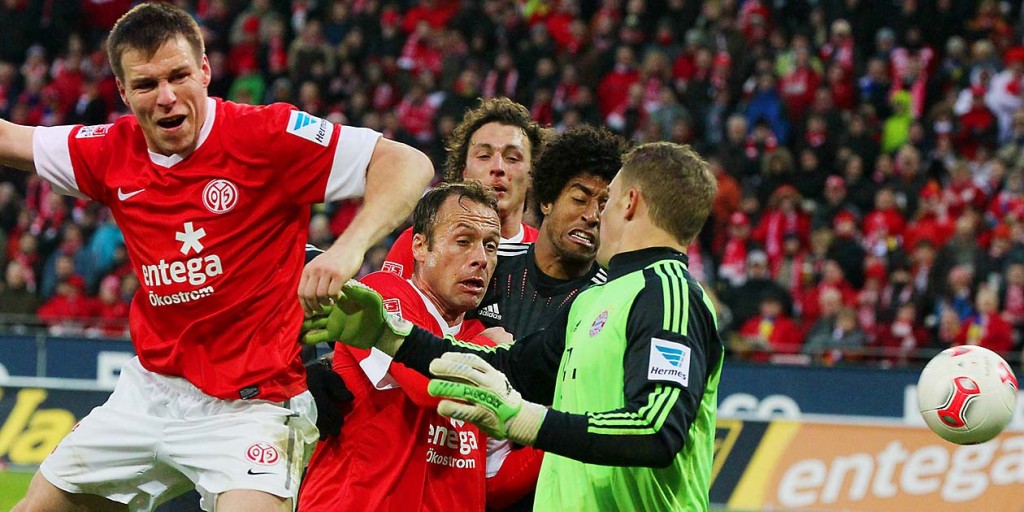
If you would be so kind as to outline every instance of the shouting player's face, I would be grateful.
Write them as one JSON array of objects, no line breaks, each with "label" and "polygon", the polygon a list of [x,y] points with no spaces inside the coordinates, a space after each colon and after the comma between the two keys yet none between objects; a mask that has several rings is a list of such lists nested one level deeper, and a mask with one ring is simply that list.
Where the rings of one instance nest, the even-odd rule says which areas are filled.
[{"label": "shouting player's face", "polygon": [[206,113],[207,86],[211,77],[210,66],[205,56],[198,60],[184,37],[177,37],[166,42],[151,56],[147,52],[129,49],[122,54],[121,61],[124,72],[123,81],[118,79],[117,84],[122,99],[129,107],[141,126],[150,151],[167,156],[176,154],[185,157],[195,150]]},{"label": "shouting player's face", "polygon": [[541,228],[541,236],[547,237],[559,258],[575,264],[589,264],[596,256],[599,244],[599,216],[608,198],[608,183],[605,179],[589,174],[584,174],[572,178],[564,187],[554,203],[541,203],[541,211],[545,216]]},{"label": "shouting player's face", "polygon": [[447,198],[438,211],[433,231],[433,242],[428,244],[426,235],[416,234],[413,240],[413,252],[416,264],[413,280],[419,289],[431,299],[446,320],[452,321],[460,318],[465,312],[478,306],[483,297],[497,262],[497,248],[500,237],[500,226],[497,212],[488,206],[456,195]]},{"label": "shouting player's face", "polygon": [[[520,127],[491,122],[480,127],[471,135],[463,178],[479,180],[498,194],[498,209],[502,220],[512,217],[518,219],[522,212],[528,187],[531,161],[531,142]],[[507,236],[513,236],[518,232],[519,226],[509,226],[516,229],[511,233],[502,233]]]}]

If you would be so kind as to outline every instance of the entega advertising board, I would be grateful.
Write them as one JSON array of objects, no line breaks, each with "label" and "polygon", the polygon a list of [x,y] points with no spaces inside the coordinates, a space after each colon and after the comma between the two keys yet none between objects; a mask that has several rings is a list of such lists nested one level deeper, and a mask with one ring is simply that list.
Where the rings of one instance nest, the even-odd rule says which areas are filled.
[{"label": "entega advertising board", "polygon": [[896,424],[845,424],[774,421],[769,423],[757,421],[719,420],[711,500],[737,510],[798,510],[864,512],[895,511],[954,511],[1019,512],[1024,509],[1024,431],[1006,431],[990,442],[973,446],[960,446],[946,442],[925,428]]}]

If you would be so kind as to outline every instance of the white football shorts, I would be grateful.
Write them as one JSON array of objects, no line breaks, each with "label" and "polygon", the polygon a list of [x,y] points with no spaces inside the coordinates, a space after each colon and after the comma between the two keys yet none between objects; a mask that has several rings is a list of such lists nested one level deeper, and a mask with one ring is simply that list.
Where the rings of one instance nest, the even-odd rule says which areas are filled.
[{"label": "white football shorts", "polygon": [[68,434],[40,466],[40,472],[52,484],[68,492],[96,494],[127,505],[133,510],[150,510],[160,503],[195,487],[202,497],[201,507],[213,512],[217,494],[234,489],[256,490],[291,499],[294,507],[303,469],[318,438],[315,404],[308,390],[282,403],[257,400],[224,400],[210,397],[183,378],[165,376],[145,370],[136,356],[123,366],[116,388],[105,404],[94,409]]}]

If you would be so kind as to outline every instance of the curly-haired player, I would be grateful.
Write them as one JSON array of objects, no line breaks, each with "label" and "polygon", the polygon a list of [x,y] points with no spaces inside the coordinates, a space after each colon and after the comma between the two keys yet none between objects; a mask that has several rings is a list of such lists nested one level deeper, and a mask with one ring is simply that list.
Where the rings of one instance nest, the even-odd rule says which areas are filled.
[{"label": "curly-haired player", "polygon": [[[500,327],[518,339],[543,328],[587,285],[605,282],[605,273],[595,262],[599,241],[599,215],[608,197],[608,186],[621,167],[621,158],[628,145],[623,139],[602,128],[583,126],[564,133],[549,141],[533,172],[534,207],[542,220],[537,241],[533,244],[504,243],[499,249],[499,262],[485,296],[474,315],[489,328]],[[530,449],[513,450],[501,464],[492,456],[490,466],[501,471],[487,481],[489,486],[503,491],[489,493],[489,506],[500,508],[516,502],[512,510],[530,510],[533,497],[523,498],[536,484],[541,452]]]},{"label": "curly-haired player", "polygon": [[[531,170],[539,160],[546,137],[545,129],[531,119],[529,111],[523,106],[507,98],[493,98],[482,101],[478,107],[467,112],[448,140],[444,179],[448,182],[476,179],[494,190],[498,196],[498,209],[501,221],[502,242],[531,242],[537,239],[537,230],[523,223],[524,206],[526,201]],[[413,274],[412,231],[410,227],[397,238],[381,268],[408,278]]]}]

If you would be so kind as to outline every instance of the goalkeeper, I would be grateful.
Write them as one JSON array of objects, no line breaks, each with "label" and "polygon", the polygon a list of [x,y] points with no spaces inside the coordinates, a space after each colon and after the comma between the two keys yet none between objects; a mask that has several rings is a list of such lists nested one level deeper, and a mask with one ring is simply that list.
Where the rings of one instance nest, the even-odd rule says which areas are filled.
[{"label": "goalkeeper", "polygon": [[534,510],[708,510],[718,386],[723,350],[711,301],[688,271],[685,250],[706,220],[717,186],[705,162],[688,147],[670,143],[648,143],[637,147],[624,156],[623,167],[610,186],[610,197],[601,217],[601,242],[597,260],[608,268],[608,283],[584,290],[548,328],[525,337],[510,346],[482,347],[437,337],[394,316],[384,314],[378,294],[356,284],[346,285],[328,316],[307,321],[307,342],[341,338],[394,355],[394,361],[436,377],[428,386],[431,393],[445,398],[437,408],[441,414],[476,424],[493,436],[545,450]]}]

